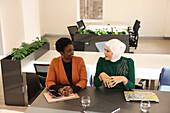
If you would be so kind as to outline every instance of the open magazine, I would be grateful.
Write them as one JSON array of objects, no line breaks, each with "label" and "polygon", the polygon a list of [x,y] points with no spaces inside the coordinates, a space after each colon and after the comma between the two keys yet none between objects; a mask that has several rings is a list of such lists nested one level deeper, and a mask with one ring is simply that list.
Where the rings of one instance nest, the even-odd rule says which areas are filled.
[{"label": "open magazine", "polygon": [[124,91],[124,94],[126,101],[136,101],[147,100],[157,102],[159,102],[159,100],[156,94],[152,92],[148,92],[136,91]]}]

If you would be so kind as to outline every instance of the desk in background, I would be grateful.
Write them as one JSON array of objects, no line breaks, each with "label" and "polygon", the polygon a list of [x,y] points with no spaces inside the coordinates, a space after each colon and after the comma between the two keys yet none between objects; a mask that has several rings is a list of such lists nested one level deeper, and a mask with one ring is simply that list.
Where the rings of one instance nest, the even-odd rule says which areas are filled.
[{"label": "desk in background", "polygon": [[[95,45],[95,43],[100,42],[107,41],[113,39],[117,39],[124,43],[126,45],[126,49],[125,52],[128,53],[129,51],[129,39],[128,30],[128,26],[122,26],[108,25],[110,24],[104,25],[100,25],[100,24],[98,25],[88,25],[84,31],[79,31],[79,33],[74,34],[74,41],[83,42],[85,43],[85,49],[83,50],[87,51],[91,51],[96,52],[98,51]],[[88,32],[90,33],[87,33]]]},{"label": "desk in background", "polygon": [[117,39],[124,43],[126,45],[126,49],[125,52],[128,53],[129,53],[129,35],[121,35],[107,34],[103,34],[99,35],[95,34],[81,34],[77,33],[75,34],[74,35],[74,41],[83,42],[85,43],[85,49],[84,49],[85,51],[98,52],[97,47],[96,49],[95,43],[99,42],[108,41],[112,39]]},{"label": "desk in background", "polygon": [[[124,96],[123,90],[121,89],[111,89],[105,88],[85,87],[87,88],[83,90],[78,93],[81,98],[84,95],[89,95],[91,98],[91,102],[90,107],[94,109],[94,111],[99,112],[99,109],[104,109],[96,106],[99,105],[105,107],[111,108],[113,107],[111,106],[120,107],[120,109],[119,113],[141,113],[140,108],[140,102],[126,102]],[[46,91],[46,88],[36,99],[31,105],[25,112],[26,113],[34,113],[38,112],[43,113],[74,113],[80,113],[81,110],[82,112],[82,107],[80,102],[80,98],[71,100],[58,102],[54,103],[48,103],[44,97],[42,93]],[[168,99],[169,97],[170,99],[170,92],[166,92],[154,91],[152,92],[156,93],[160,101],[159,103],[151,103],[150,113],[168,113],[170,110],[169,106],[170,102]],[[141,90],[144,91],[146,90]]]}]

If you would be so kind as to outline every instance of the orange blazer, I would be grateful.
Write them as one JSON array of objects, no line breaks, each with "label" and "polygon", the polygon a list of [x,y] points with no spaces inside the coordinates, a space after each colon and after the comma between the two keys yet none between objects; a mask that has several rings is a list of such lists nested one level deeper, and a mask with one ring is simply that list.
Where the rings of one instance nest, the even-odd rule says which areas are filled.
[{"label": "orange blazer", "polygon": [[[49,89],[50,86],[58,84],[66,84],[71,85],[69,81],[68,80],[64,67],[61,56],[56,58],[55,58],[51,61],[48,72],[46,80],[46,87]],[[73,85],[81,87],[83,90],[86,86],[87,82],[87,73],[85,65],[83,58],[75,56],[73,56],[72,61],[72,79]]]}]

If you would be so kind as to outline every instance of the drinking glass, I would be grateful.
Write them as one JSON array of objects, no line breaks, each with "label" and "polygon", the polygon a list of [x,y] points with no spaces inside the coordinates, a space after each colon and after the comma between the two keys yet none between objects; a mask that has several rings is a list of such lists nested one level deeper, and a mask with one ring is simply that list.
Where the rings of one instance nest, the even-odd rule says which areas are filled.
[{"label": "drinking glass", "polygon": [[151,105],[149,101],[150,100],[142,100],[140,106],[141,111],[145,112],[149,111],[150,107],[151,107]]},{"label": "drinking glass", "polygon": [[90,106],[91,99],[90,101],[90,96],[82,96],[81,101],[81,103],[84,109]]}]

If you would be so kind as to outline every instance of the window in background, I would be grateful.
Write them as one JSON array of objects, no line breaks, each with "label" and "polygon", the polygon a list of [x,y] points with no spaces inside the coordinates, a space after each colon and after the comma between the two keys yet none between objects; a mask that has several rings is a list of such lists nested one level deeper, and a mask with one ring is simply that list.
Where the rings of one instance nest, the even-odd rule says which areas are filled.
[{"label": "window in background", "polygon": [[103,18],[103,0],[80,0],[80,19],[89,20],[102,20]]}]

